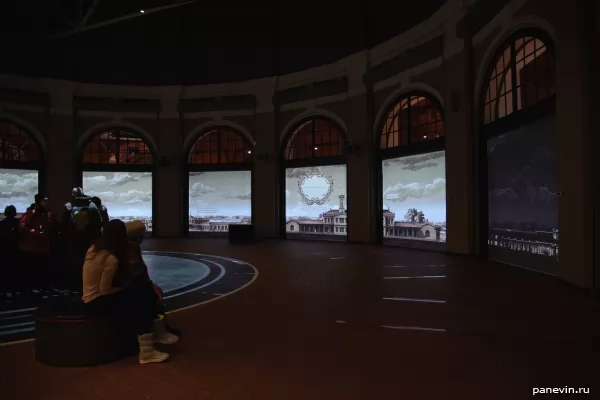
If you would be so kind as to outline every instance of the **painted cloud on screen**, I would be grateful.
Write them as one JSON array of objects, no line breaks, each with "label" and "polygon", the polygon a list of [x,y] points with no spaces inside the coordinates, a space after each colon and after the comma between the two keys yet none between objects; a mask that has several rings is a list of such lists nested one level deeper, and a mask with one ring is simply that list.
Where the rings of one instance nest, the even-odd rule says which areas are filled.
[{"label": "painted cloud on screen", "polygon": [[5,169],[0,169],[0,212],[3,212],[5,207],[9,205],[14,205],[19,213],[24,212],[34,200],[35,193],[38,193],[38,171]]},{"label": "painted cloud on screen", "polygon": [[384,209],[388,209],[396,214],[395,221],[402,221],[408,210],[414,208],[424,213],[424,218],[435,224],[446,224],[446,190],[445,167],[445,151],[431,153],[420,155],[397,158],[383,161],[383,195]]},{"label": "painted cloud on screen", "polygon": [[189,214],[196,217],[218,217],[222,218],[251,217],[251,171],[213,171],[211,172],[191,172],[189,175]]},{"label": "painted cloud on screen", "polygon": [[152,174],[146,172],[142,173],[130,172],[91,172],[87,171],[83,173],[83,189],[86,195],[99,197],[107,208],[111,218],[116,217],[127,217],[146,218],[150,219],[152,216]]}]

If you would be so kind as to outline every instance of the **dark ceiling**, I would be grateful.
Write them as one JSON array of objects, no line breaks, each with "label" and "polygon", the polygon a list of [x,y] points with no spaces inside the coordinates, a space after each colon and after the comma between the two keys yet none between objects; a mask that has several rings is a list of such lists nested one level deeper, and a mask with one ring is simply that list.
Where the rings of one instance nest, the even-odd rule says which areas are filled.
[{"label": "dark ceiling", "polygon": [[98,83],[143,85],[200,84],[241,81],[255,78],[285,74],[332,62],[365,48],[371,47],[405,31],[430,17],[446,1],[440,0],[402,1],[374,0],[351,2],[337,0],[270,2],[209,1],[201,0],[154,13],[140,11],[182,2],[170,0],[100,0],[86,23],[87,27],[131,14],[137,17],[49,40],[54,35],[71,31],[95,0],[11,0],[0,3],[0,72]]}]

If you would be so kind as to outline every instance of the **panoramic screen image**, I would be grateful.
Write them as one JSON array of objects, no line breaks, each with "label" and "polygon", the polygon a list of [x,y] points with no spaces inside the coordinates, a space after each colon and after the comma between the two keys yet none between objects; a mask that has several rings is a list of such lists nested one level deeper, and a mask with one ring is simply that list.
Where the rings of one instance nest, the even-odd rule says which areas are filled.
[{"label": "panoramic screen image", "polygon": [[38,172],[30,170],[6,169],[0,169],[0,219],[4,218],[3,212],[7,206],[12,205],[16,208],[19,218],[34,201],[34,197],[38,192]]},{"label": "panoramic screen image", "polygon": [[558,246],[558,202],[556,144],[556,121],[554,116],[489,140],[487,144],[489,189],[489,239],[490,256],[499,261],[521,265],[551,273],[557,272]]},{"label": "panoramic screen image", "polygon": [[106,206],[110,219],[120,219],[126,222],[134,220],[142,220],[146,225],[148,231],[152,231],[152,173],[148,172],[99,172],[83,171],[83,184],[82,188],[85,194],[92,197],[99,197],[105,207]]},{"label": "panoramic screen image", "polygon": [[189,172],[189,231],[194,232],[228,232],[230,224],[250,224],[252,216],[251,211],[252,206],[251,199],[251,171],[215,171],[211,172]]},{"label": "panoramic screen image", "polygon": [[325,239],[344,239],[347,234],[347,216],[346,165],[341,165],[301,168],[292,168],[286,169],[286,237],[319,237]]},{"label": "panoramic screen image", "polygon": [[445,151],[439,151],[420,155],[409,156],[385,160],[382,165],[383,183],[383,229],[384,239],[405,239],[442,242],[446,242],[446,188],[445,165]]}]

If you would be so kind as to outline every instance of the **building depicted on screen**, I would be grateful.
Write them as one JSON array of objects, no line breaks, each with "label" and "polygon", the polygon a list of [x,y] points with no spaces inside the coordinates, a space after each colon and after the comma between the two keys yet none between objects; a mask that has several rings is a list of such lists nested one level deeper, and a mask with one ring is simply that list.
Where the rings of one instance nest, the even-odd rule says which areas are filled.
[{"label": "building depicted on screen", "polygon": [[311,219],[293,218],[287,221],[286,226],[286,233],[305,233],[331,235],[347,235],[347,211],[344,204],[345,198],[344,194],[339,196],[340,203],[338,209],[332,209],[324,213],[317,219]]},{"label": "building depicted on screen", "polygon": [[229,228],[229,225],[236,224],[251,224],[251,217],[240,216],[233,218],[215,216],[211,217],[198,217],[189,215],[189,231],[210,232],[228,232]]},{"label": "building depicted on screen", "polygon": [[442,227],[428,222],[417,222],[395,221],[395,214],[389,210],[383,210],[383,233],[385,238],[419,239],[424,240],[441,241],[441,235]]},{"label": "building depicted on screen", "polygon": [[554,257],[558,257],[558,230],[542,231],[538,230],[534,231],[530,231],[509,229],[502,229],[492,228],[490,231],[490,237],[487,243],[492,247],[497,247],[514,251],[526,252],[538,255]]},{"label": "building depicted on screen", "polygon": [[122,216],[111,216],[111,219],[118,219],[126,223],[138,220],[143,222],[145,224],[147,232],[148,231],[152,231],[153,227],[152,220],[152,218],[148,217],[144,217]]}]

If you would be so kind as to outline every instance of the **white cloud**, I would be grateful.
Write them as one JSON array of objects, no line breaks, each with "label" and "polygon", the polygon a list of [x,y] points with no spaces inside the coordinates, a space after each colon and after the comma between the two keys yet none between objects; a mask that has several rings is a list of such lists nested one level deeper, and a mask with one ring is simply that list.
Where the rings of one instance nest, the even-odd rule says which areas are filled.
[{"label": "white cloud", "polygon": [[221,197],[225,199],[244,200],[251,200],[251,191],[246,191],[246,192],[239,194],[232,194],[225,192],[221,193]]},{"label": "white cloud", "polygon": [[92,191],[87,191],[86,194],[90,196],[96,196],[100,198],[103,203],[136,204],[148,202],[152,202],[152,195],[151,191],[144,191],[131,189],[121,193],[117,193],[113,191],[98,192]]},{"label": "white cloud", "polygon": [[190,191],[190,195],[194,197],[195,196],[197,196],[205,194],[214,193],[215,189],[199,182],[198,182],[191,184]]},{"label": "white cloud", "polygon": [[445,187],[446,180],[443,178],[435,178],[432,183],[423,184],[414,182],[413,183],[405,184],[399,183],[393,186],[388,187],[384,192],[384,199],[393,202],[402,202],[409,198],[425,198],[433,196],[437,194],[444,193],[446,188]]},{"label": "white cloud", "polygon": [[18,212],[24,212],[29,205],[34,201],[34,196],[38,191],[38,173],[24,170],[11,170],[5,169],[0,171],[0,212],[2,212],[7,205],[14,205]]},{"label": "white cloud", "polygon": [[98,196],[107,207],[110,216],[133,216],[148,217],[152,215],[152,173],[119,172],[115,173],[99,172],[84,172],[83,189],[87,196]]}]

